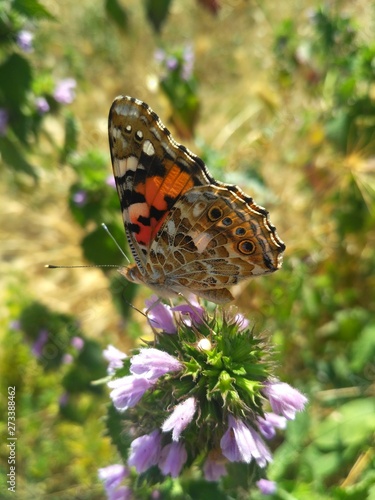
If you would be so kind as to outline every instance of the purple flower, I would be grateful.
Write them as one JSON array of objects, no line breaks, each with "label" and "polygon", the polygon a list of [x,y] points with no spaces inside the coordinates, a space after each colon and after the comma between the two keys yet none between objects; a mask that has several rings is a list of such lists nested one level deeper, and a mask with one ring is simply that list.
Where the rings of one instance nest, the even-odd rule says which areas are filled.
[{"label": "purple flower", "polygon": [[103,351],[103,355],[109,364],[107,370],[108,374],[113,374],[116,370],[117,369],[122,367],[123,365],[123,360],[128,357],[127,356],[127,355],[111,345],[108,345],[107,349]]},{"label": "purple flower", "polygon": [[191,317],[188,319],[183,320],[186,325],[191,326],[192,322],[198,325],[203,324],[204,309],[199,303],[196,298],[193,294],[189,299],[189,304],[183,304],[173,307],[172,311],[181,313],[184,315],[188,315]]},{"label": "purple flower", "polygon": [[267,382],[263,390],[264,395],[268,398],[273,411],[278,415],[282,415],[289,420],[293,420],[297,411],[302,411],[307,402],[307,398],[297,390],[286,383],[277,381],[275,382]]},{"label": "purple flower", "polygon": [[67,392],[65,392],[60,396],[59,401],[59,405],[60,407],[64,407],[68,404],[69,398],[69,393]]},{"label": "purple flower", "polygon": [[73,356],[71,354],[67,353],[65,353],[62,358],[62,363],[65,364],[71,364],[73,361]]},{"label": "purple flower", "polygon": [[183,54],[183,60],[182,73],[181,75],[184,80],[187,81],[191,78],[193,72],[194,64],[194,60],[195,58],[193,49],[191,45],[189,45],[185,47]]},{"label": "purple flower", "polygon": [[50,109],[49,103],[48,102],[45,97],[41,96],[35,98],[35,105],[37,110],[40,115],[47,113]]},{"label": "purple flower", "polygon": [[166,54],[164,50],[160,48],[157,48],[154,53],[154,58],[156,62],[160,63],[164,62],[165,58],[166,58]]},{"label": "purple flower", "polygon": [[66,78],[57,82],[53,95],[56,101],[63,104],[68,104],[72,103],[75,98],[75,94],[76,82],[73,78]]},{"label": "purple flower", "polygon": [[6,109],[2,108],[0,108],[0,136],[4,136],[6,133],[8,125],[9,117],[8,111]]},{"label": "purple flower", "polygon": [[84,206],[87,200],[87,195],[86,191],[82,190],[79,190],[74,194],[72,198],[74,203],[78,206]]},{"label": "purple flower", "polygon": [[168,56],[166,62],[166,66],[169,71],[171,71],[175,70],[178,66],[178,60],[173,56]]},{"label": "purple flower", "polygon": [[263,495],[271,495],[275,493],[277,489],[277,486],[275,482],[265,479],[264,480],[263,478],[256,482],[256,484],[260,491]]},{"label": "purple flower", "polygon": [[271,412],[269,413],[265,413],[265,418],[259,416],[257,419],[260,431],[263,436],[267,439],[272,439],[276,434],[276,428],[281,429],[285,429],[287,421],[285,417],[277,415]]},{"label": "purple flower", "polygon": [[120,464],[115,464],[102,468],[98,469],[98,475],[99,479],[103,482],[106,490],[112,490],[118,487],[123,479],[124,479],[129,475],[129,471],[124,465]]},{"label": "purple flower", "polygon": [[128,465],[135,467],[138,473],[142,473],[152,466],[158,463],[161,450],[161,435],[159,430],[154,430],[152,433],[141,436],[132,441],[130,448],[130,455],[128,461]]},{"label": "purple flower", "polygon": [[10,329],[13,330],[20,330],[21,328],[21,324],[20,320],[16,319],[18,320],[14,320],[10,321],[9,326]]},{"label": "purple flower", "polygon": [[131,500],[134,498],[132,494],[132,490],[129,487],[125,486],[120,486],[119,488],[112,490],[109,492],[107,492],[107,499],[110,500]]},{"label": "purple flower", "polygon": [[17,35],[16,39],[17,43],[18,46],[25,52],[30,52],[33,50],[32,43],[34,36],[32,33],[26,30],[21,30]]},{"label": "purple flower", "polygon": [[120,411],[124,411],[134,406],[142,397],[147,390],[154,384],[145,378],[131,375],[110,381],[108,384],[109,388],[113,389],[110,394],[110,396],[115,407]]},{"label": "purple flower", "polygon": [[139,354],[132,356],[130,372],[136,375],[141,375],[151,381],[156,381],[161,376],[169,372],[181,370],[182,364],[177,359],[165,352],[154,348],[145,348],[140,350]]},{"label": "purple flower", "polygon": [[235,317],[235,321],[237,324],[240,330],[241,331],[242,331],[246,330],[249,326],[250,323],[248,319],[245,318],[242,314],[238,313]]},{"label": "purple flower", "polygon": [[190,422],[191,422],[196,410],[196,401],[194,397],[190,397],[175,407],[173,412],[165,421],[162,426],[162,431],[167,432],[173,429],[172,436],[173,441],[178,441],[182,431],[187,427]]},{"label": "purple flower", "polygon": [[48,340],[48,331],[44,329],[40,331],[38,336],[32,346],[32,352],[36,358],[40,358],[42,356],[43,350],[44,347]]},{"label": "purple flower", "polygon": [[212,450],[214,451],[210,452],[203,466],[203,470],[204,476],[207,481],[213,482],[218,481],[221,477],[226,475],[227,471],[225,465],[225,460],[221,453],[216,450]]},{"label": "purple flower", "polygon": [[178,476],[181,470],[187,459],[187,453],[185,447],[181,442],[179,443],[174,442],[167,445],[162,449],[158,465],[161,471],[165,475],[170,474],[174,478]]},{"label": "purple flower", "polygon": [[228,429],[221,439],[220,443],[223,454],[229,460],[233,462],[241,461],[240,462],[250,463],[254,458],[260,467],[265,467],[267,463],[272,461],[272,457],[267,447],[257,432],[240,420],[230,415],[228,419]]},{"label": "purple flower", "polygon": [[153,328],[162,329],[164,333],[175,334],[177,330],[174,320],[173,315],[171,308],[164,304],[159,301],[158,297],[153,296],[148,300],[146,300],[147,310],[147,316],[150,323]]},{"label": "purple flower", "polygon": [[74,336],[71,341],[71,345],[78,351],[81,351],[84,345],[84,341],[81,337],[77,336]]}]

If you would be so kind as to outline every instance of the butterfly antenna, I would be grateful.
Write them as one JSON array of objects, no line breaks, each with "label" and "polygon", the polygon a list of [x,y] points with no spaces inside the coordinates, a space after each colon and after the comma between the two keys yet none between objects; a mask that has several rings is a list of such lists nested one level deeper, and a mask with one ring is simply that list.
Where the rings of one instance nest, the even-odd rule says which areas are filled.
[{"label": "butterfly antenna", "polygon": [[114,242],[121,253],[129,264],[130,264],[130,260],[129,259],[112,234],[105,223],[102,223],[101,225],[103,229],[104,229]]},{"label": "butterfly antenna", "polygon": [[53,269],[79,268],[118,268],[122,266],[109,264],[97,265],[53,265],[47,264],[43,267]]}]

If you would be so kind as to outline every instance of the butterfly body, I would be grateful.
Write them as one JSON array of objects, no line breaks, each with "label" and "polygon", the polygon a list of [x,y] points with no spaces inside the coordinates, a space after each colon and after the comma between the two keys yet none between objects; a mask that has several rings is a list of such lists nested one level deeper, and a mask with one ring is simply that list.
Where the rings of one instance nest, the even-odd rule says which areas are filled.
[{"label": "butterfly body", "polygon": [[120,96],[113,102],[109,116],[109,138],[113,169],[128,241],[135,263],[119,271],[130,281],[147,285],[163,297],[192,293],[216,303],[224,303],[234,299],[227,288],[246,278],[274,272],[281,267],[285,245],[279,238],[268,217],[268,212],[257,204],[237,187],[219,182],[213,179],[202,160],[174,140],[155,113],[143,102],[131,97]]}]

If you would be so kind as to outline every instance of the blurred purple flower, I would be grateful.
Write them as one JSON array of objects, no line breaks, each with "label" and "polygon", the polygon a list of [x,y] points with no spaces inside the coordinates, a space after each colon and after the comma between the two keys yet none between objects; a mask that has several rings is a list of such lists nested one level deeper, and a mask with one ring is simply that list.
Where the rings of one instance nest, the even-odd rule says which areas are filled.
[{"label": "blurred purple flower", "polygon": [[289,420],[294,420],[296,412],[303,410],[307,402],[307,398],[296,389],[292,387],[288,384],[283,382],[276,381],[274,382],[267,382],[263,390],[264,395],[268,398],[272,409],[277,415],[282,415]]},{"label": "blurred purple flower", "polygon": [[67,353],[65,353],[62,358],[62,363],[65,364],[70,364],[72,363],[74,358],[73,357],[71,354]]},{"label": "blurred purple flower", "polygon": [[276,428],[281,429],[286,429],[287,420],[285,417],[277,415],[271,412],[272,413],[265,413],[264,418],[259,416],[257,419],[259,425],[259,429],[262,435],[267,439],[272,439],[276,434]]},{"label": "blurred purple flower", "polygon": [[84,345],[84,340],[81,338],[83,337],[75,336],[71,339],[71,344],[77,351],[81,351]]},{"label": "blurred purple flower", "polygon": [[110,490],[118,487],[123,479],[129,476],[129,471],[124,465],[120,464],[113,464],[98,470],[98,475],[99,479],[103,482],[106,490]]},{"label": "blurred purple flower", "polygon": [[178,66],[178,60],[173,56],[168,56],[166,60],[166,66],[169,71],[174,71]]},{"label": "blurred purple flower", "polygon": [[20,320],[16,319],[18,320],[14,320],[10,321],[9,325],[9,329],[14,330],[19,330],[21,329],[21,325]]},{"label": "blurred purple flower", "polygon": [[191,422],[196,411],[196,400],[194,397],[190,397],[183,402],[179,404],[175,407],[173,412],[165,421],[162,426],[162,431],[167,432],[173,429],[172,435],[172,439],[176,442],[179,440],[181,433],[189,424]]},{"label": "blurred purple flower", "polygon": [[271,495],[275,493],[277,489],[277,486],[275,482],[265,479],[264,480],[263,478],[256,482],[256,484],[260,491],[263,495]]},{"label": "blurred purple flower", "polygon": [[135,406],[149,388],[152,387],[153,383],[145,378],[131,375],[132,376],[127,376],[108,382],[108,387],[112,389],[110,396],[115,407],[120,411],[124,411],[131,407]]},{"label": "blurred purple flower", "polygon": [[87,200],[87,195],[86,191],[82,190],[79,190],[74,194],[72,198],[74,203],[78,206],[84,206]]},{"label": "blurred purple flower", "polygon": [[111,175],[107,177],[106,181],[105,181],[108,186],[115,188],[116,186],[115,180],[113,175]]},{"label": "blurred purple flower", "polygon": [[171,477],[176,478],[179,474],[181,470],[187,459],[187,453],[185,447],[181,442],[179,443],[174,442],[167,445],[162,449],[158,465],[163,475],[171,474]]},{"label": "blurred purple flower", "polygon": [[159,430],[154,430],[152,433],[141,436],[132,441],[130,448],[130,453],[128,461],[128,465],[135,467],[138,473],[142,473],[152,466],[158,463],[161,450],[161,435]]},{"label": "blurred purple flower", "polygon": [[49,334],[48,331],[44,329],[40,331],[38,336],[32,346],[32,352],[36,358],[40,358],[42,355],[44,346],[47,343]]},{"label": "blurred purple flower", "polygon": [[227,473],[226,467],[224,462],[225,460],[220,452],[218,457],[218,452],[215,450],[209,454],[203,466],[203,470],[204,476],[207,481],[213,482],[218,481],[221,477],[226,475]]},{"label": "blurred purple flower", "polygon": [[241,332],[242,331],[246,330],[249,326],[250,323],[248,319],[245,318],[242,314],[238,313],[235,317],[235,321],[238,325]]},{"label": "blurred purple flower", "polygon": [[116,370],[117,369],[122,367],[123,365],[123,360],[128,357],[127,356],[127,355],[111,345],[108,345],[106,350],[103,351],[103,356],[106,360],[108,362],[108,366],[107,370],[108,374],[113,374]]},{"label": "blurred purple flower", "polygon": [[142,348],[139,353],[131,358],[131,362],[130,372],[136,375],[141,375],[151,381],[155,381],[160,377],[168,372],[181,370],[182,366],[180,362],[177,359],[165,352],[154,348]]},{"label": "blurred purple flower", "polygon": [[35,105],[37,110],[40,115],[47,113],[50,109],[49,103],[48,102],[45,97],[41,96],[40,97],[36,97],[35,101]]},{"label": "blurred purple flower", "polygon": [[239,419],[235,419],[231,414],[228,419],[228,429],[221,439],[220,443],[223,454],[227,459],[233,462],[241,462],[250,463],[253,458],[260,467],[265,467],[267,463],[272,461],[272,457],[267,447],[257,432]]},{"label": "blurred purple flower", "polygon": [[75,94],[76,82],[73,78],[66,78],[57,82],[53,95],[56,101],[62,104],[68,104],[72,103],[75,98]]},{"label": "blurred purple flower", "polygon": [[110,500],[131,500],[134,498],[132,492],[132,491],[128,486],[124,486],[122,485],[116,489],[112,490],[109,492],[107,492],[107,499]]},{"label": "blurred purple flower", "polygon": [[19,31],[16,38],[17,44],[24,52],[30,52],[33,50],[32,43],[34,36],[30,31],[24,30],[20,30],[22,31]]},{"label": "blurred purple flower", "polygon": [[166,53],[163,49],[159,48],[157,48],[154,53],[154,58],[156,62],[160,63],[164,62],[164,61],[166,57]]},{"label": "blurred purple flower", "polygon": [[9,117],[8,111],[6,109],[2,108],[0,108],[0,136],[4,136],[6,133],[8,125]]},{"label": "blurred purple flower", "polygon": [[153,328],[162,329],[164,333],[174,334],[178,331],[174,321],[173,314],[170,307],[164,304],[159,301],[158,297],[153,296],[148,300],[146,300],[147,312],[147,316],[148,320]]},{"label": "blurred purple flower", "polygon": [[192,77],[194,65],[194,60],[195,58],[193,49],[191,45],[187,45],[189,46],[186,46],[183,52],[183,60],[182,71],[181,75],[184,80],[187,81]]},{"label": "blurred purple flower", "polygon": [[64,407],[68,404],[69,398],[69,393],[67,392],[65,392],[60,396],[59,401],[59,405],[60,407]]}]

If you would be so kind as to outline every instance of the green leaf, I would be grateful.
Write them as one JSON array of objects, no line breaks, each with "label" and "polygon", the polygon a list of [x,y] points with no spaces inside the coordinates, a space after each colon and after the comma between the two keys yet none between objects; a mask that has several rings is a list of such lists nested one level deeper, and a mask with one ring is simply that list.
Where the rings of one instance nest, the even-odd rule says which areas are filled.
[{"label": "green leaf", "polygon": [[37,0],[13,0],[12,7],[21,14],[30,19],[46,19],[55,20],[55,17]]},{"label": "green leaf", "polygon": [[0,66],[0,96],[6,104],[7,108],[19,108],[24,101],[27,93],[31,89],[32,79],[32,70],[30,64],[25,58],[18,54],[13,53]]},{"label": "green leaf", "polygon": [[118,27],[121,31],[126,31],[128,24],[128,15],[126,10],[119,4],[117,0],[105,0],[105,8],[107,15]]},{"label": "green leaf", "polygon": [[166,20],[169,12],[169,7],[172,0],[145,0],[144,5],[145,5],[146,15],[150,23],[156,32],[159,33],[161,30],[162,26]]},{"label": "green leaf", "polygon": [[60,162],[65,163],[68,157],[76,150],[78,141],[78,125],[74,115],[69,112],[65,118],[65,138],[64,145],[61,152],[60,157]]},{"label": "green leaf", "polygon": [[[112,240],[104,231],[100,226],[83,238],[82,245],[85,258],[97,265],[114,264],[118,264],[121,259],[118,248]],[[109,229],[116,239],[120,240],[120,236],[118,233],[118,228],[112,224]]]},{"label": "green leaf", "polygon": [[28,162],[22,153],[22,149],[17,144],[6,137],[2,137],[0,140],[0,151],[3,161],[17,172],[23,173],[28,175],[34,179],[34,181],[38,181],[38,176],[36,172],[34,167]]}]

